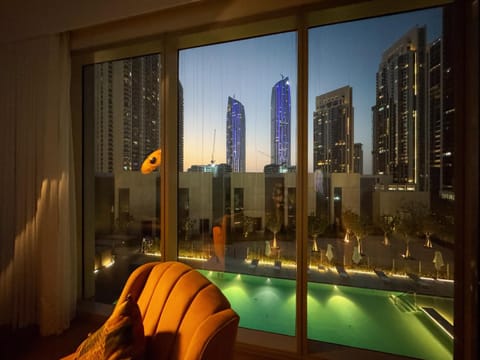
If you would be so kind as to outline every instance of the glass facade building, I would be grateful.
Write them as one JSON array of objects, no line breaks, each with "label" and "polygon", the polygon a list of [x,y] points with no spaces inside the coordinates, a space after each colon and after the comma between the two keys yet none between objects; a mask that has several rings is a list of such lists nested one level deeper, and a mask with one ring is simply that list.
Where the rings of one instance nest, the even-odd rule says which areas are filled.
[{"label": "glass facade building", "polygon": [[227,164],[231,166],[233,172],[245,172],[245,154],[246,156],[245,147],[246,146],[245,139],[245,110],[242,103],[234,98],[228,96],[227,114],[226,127],[227,125],[226,144],[226,152]]},{"label": "glass facade building", "polygon": [[159,147],[160,131],[159,99],[160,93],[160,65],[158,55],[150,55],[148,56],[128,59],[123,62],[123,164],[124,170],[139,171],[145,157]]},{"label": "glass facade building", "polygon": [[353,156],[354,150],[353,139],[354,132],[353,127],[354,121],[353,117],[352,90],[351,86],[346,86],[316,97],[316,108],[313,119],[314,123],[314,170],[321,170],[326,174],[336,172],[349,173],[353,171]]},{"label": "glass facade building", "polygon": [[291,104],[290,85],[288,77],[282,77],[282,79],[273,86],[271,98],[271,152],[272,164],[291,166]]},{"label": "glass facade building", "polygon": [[408,32],[384,51],[377,74],[376,95],[376,103],[373,110],[373,174],[393,175],[393,182],[400,184],[415,184],[417,191],[428,191],[429,181],[429,164],[426,107],[425,95],[426,81],[426,32],[425,27],[414,27]]}]

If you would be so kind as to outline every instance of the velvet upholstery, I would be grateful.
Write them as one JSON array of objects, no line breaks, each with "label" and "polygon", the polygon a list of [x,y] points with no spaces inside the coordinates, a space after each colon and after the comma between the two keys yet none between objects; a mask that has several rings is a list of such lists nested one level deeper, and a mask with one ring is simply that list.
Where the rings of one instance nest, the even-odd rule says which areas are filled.
[{"label": "velvet upholstery", "polygon": [[118,300],[118,304],[124,303],[128,295],[138,303],[142,317],[146,341],[146,359],[168,360],[172,359],[193,360],[225,360],[233,358],[233,350],[239,322],[239,316],[232,310],[228,301],[218,288],[199,272],[180,262],[155,262],[142,265],[133,272],[128,279]]}]

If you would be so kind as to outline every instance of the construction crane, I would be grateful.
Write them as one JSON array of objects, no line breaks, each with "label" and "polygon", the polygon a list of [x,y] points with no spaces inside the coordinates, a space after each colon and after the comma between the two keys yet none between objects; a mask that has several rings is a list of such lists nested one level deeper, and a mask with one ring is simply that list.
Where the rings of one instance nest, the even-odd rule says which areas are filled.
[{"label": "construction crane", "polygon": [[262,155],[263,155],[269,159],[272,164],[273,162],[273,160],[271,155],[266,153],[266,152],[259,150],[257,150],[258,153]]},{"label": "construction crane", "polygon": [[216,129],[214,129],[213,139],[213,143],[211,157],[211,164],[213,165],[215,162],[214,156],[215,150],[215,143],[216,133]]}]

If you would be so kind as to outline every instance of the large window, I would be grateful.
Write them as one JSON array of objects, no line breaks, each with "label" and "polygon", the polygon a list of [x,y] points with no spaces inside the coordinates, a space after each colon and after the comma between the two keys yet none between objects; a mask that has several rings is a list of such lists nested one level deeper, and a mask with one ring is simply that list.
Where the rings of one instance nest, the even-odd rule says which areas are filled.
[{"label": "large window", "polygon": [[[449,73],[453,70],[445,55],[448,40],[442,31],[442,8],[433,9],[313,28],[309,29],[309,163],[309,220],[309,240],[308,339],[366,348],[418,358],[451,359],[453,350],[453,290],[454,262],[452,165],[454,109],[450,98],[453,85]],[[403,336],[407,333],[416,333],[414,337]]]},{"label": "large window", "polygon": [[[95,280],[94,298],[99,302],[114,303],[129,273],[141,263],[159,259],[181,261],[193,266],[220,287],[240,316],[240,326],[248,334],[261,334],[251,344],[271,346],[257,339],[275,338],[275,347],[309,354],[331,349],[371,354],[386,353],[413,358],[453,359],[454,281],[460,268],[455,264],[455,197],[460,198],[454,187],[456,117],[451,23],[447,8],[432,8],[376,17],[362,10],[353,22],[351,13],[340,19],[328,12],[300,9],[284,17],[244,24],[219,24],[220,28],[167,35],[163,84],[159,54],[88,65],[84,69],[84,185],[84,204],[85,264]],[[165,157],[164,173],[158,170],[159,148]],[[146,174],[139,170],[145,162],[153,167]]]},{"label": "large window", "polygon": [[161,159],[157,151],[160,147],[160,56],[156,54],[115,61],[105,62],[86,66],[83,71],[84,85],[84,107],[85,149],[89,149],[85,154],[85,182],[91,191],[85,193],[84,214],[87,226],[85,231],[86,271],[95,273],[95,300],[102,303],[114,304],[130,272],[138,265],[153,259],[160,259],[160,233],[159,229],[160,203],[160,178],[158,168]]},{"label": "large window", "polygon": [[296,32],[280,34],[182,50],[179,54],[179,129],[183,129],[179,134],[179,158],[184,160],[178,174],[179,189],[178,198],[178,255],[180,259],[200,269],[223,289],[233,306],[240,314],[242,327],[295,336],[295,285],[288,284],[296,279],[295,193],[296,171],[296,113],[297,63],[296,57],[297,41]]}]

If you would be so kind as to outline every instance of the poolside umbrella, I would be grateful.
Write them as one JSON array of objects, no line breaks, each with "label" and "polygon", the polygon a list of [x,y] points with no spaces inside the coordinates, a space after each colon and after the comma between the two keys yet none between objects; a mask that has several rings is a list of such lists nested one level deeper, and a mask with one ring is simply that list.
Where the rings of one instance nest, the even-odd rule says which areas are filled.
[{"label": "poolside umbrella", "polygon": [[271,249],[270,242],[271,241],[267,240],[265,242],[265,256],[269,257],[271,254]]},{"label": "poolside umbrella", "polygon": [[326,255],[327,259],[331,262],[334,256],[333,252],[333,248],[331,244],[328,244],[327,247]]},{"label": "poolside umbrella", "polygon": [[144,174],[148,174],[155,170],[160,164],[161,162],[161,149],[158,149],[148,155],[142,164],[141,169],[141,173]]},{"label": "poolside umbrella", "polygon": [[435,268],[437,271],[437,276],[438,278],[438,273],[444,265],[444,262],[442,254],[440,251],[435,251],[435,253],[433,261]]},{"label": "poolside umbrella", "polygon": [[385,232],[384,237],[383,243],[384,245],[388,245],[390,244],[389,241],[388,236]]},{"label": "poolside umbrella", "polygon": [[433,247],[432,242],[430,238],[430,234],[428,231],[426,234],[426,241],[424,245],[424,246],[428,248],[432,248]]},{"label": "poolside umbrella", "polygon": [[359,250],[359,246],[355,246],[353,249],[353,252],[352,259],[355,264],[357,264],[361,261],[362,257]]}]

